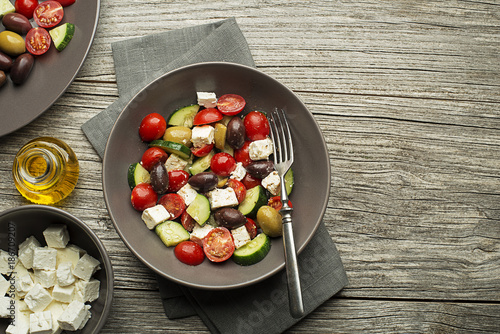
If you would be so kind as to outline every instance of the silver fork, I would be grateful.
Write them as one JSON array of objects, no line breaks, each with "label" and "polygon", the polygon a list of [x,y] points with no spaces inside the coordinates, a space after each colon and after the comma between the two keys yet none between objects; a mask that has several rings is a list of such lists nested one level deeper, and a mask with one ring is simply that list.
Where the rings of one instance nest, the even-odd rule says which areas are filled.
[{"label": "silver fork", "polygon": [[280,211],[282,218],[282,227],[288,288],[290,312],[294,318],[299,318],[304,315],[304,311],[297,259],[293,231],[291,214],[293,210],[288,204],[288,197],[285,186],[284,177],[293,163],[294,159],[293,145],[290,130],[286,116],[283,110],[279,111],[276,108],[271,114],[269,119],[270,123],[270,134],[273,142],[274,158],[274,166],[280,177],[281,197],[282,207]]}]

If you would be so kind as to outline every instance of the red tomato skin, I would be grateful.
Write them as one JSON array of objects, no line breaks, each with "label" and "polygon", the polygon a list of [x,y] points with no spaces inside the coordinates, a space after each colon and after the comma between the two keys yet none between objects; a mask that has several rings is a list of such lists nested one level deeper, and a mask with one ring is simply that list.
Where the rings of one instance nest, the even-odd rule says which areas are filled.
[{"label": "red tomato skin", "polygon": [[217,227],[212,230],[207,234],[203,240],[203,249],[205,254],[210,261],[215,262],[221,262],[225,261],[231,257],[233,253],[235,248],[231,233],[227,228],[223,227]]},{"label": "red tomato skin", "polygon": [[249,234],[251,239],[253,239],[257,236],[258,232],[257,230],[257,226],[254,220],[250,218],[247,217],[247,223],[243,226],[245,226],[247,231]]},{"label": "red tomato skin", "polygon": [[25,44],[28,51],[32,54],[36,56],[41,55],[48,51],[51,45],[51,38],[49,32],[45,29],[40,27],[36,27],[29,30],[26,36]]},{"label": "red tomato skin", "polygon": [[163,116],[157,113],[150,113],[143,118],[140,125],[139,130],[139,134],[141,138],[144,142],[148,142],[162,138],[162,137],[165,132],[167,126],[166,121]]},{"label": "red tomato skin", "polygon": [[257,111],[253,111],[245,116],[244,121],[245,129],[247,138],[251,141],[260,140],[265,139],[269,134],[270,130],[269,123],[266,117],[263,113]]},{"label": "red tomato skin", "polygon": [[247,173],[241,182],[244,184],[247,189],[250,189],[258,185],[261,185],[261,179],[255,178],[251,176],[251,175]]},{"label": "red tomato skin", "polygon": [[155,206],[157,204],[158,196],[150,184],[146,183],[140,183],[132,190],[131,199],[132,206],[138,211],[143,211],[148,208]]},{"label": "red tomato skin", "polygon": [[77,1],[75,0],[56,0],[64,7],[66,7],[71,5]]},{"label": "red tomato skin", "polygon": [[223,118],[223,114],[218,110],[214,108],[205,108],[207,109],[203,109],[196,114],[193,120],[193,125],[201,125],[213,123],[218,121],[222,119]]},{"label": "red tomato skin", "polygon": [[224,152],[219,152],[221,153],[217,153],[212,157],[210,165],[211,170],[217,175],[224,177],[229,176],[232,171],[236,168],[236,162],[234,158],[229,154]]},{"label": "red tomato skin", "polygon": [[197,222],[189,215],[187,211],[184,211],[181,216],[181,223],[184,228],[185,229],[189,232],[192,232],[194,228],[195,224],[197,224]]},{"label": "red tomato skin", "polygon": [[191,148],[192,153],[197,157],[202,157],[208,155],[212,150],[214,146],[214,144],[208,144],[198,148]]},{"label": "red tomato skin", "polygon": [[243,183],[235,179],[231,179],[231,178],[226,182],[227,186],[232,188],[235,192],[239,205],[245,198],[246,194],[246,190],[247,190]]},{"label": "red tomato skin", "polygon": [[168,154],[163,150],[157,147],[151,147],[146,150],[143,154],[143,155],[141,159],[141,164],[146,170],[150,171],[153,166],[159,161],[165,162],[168,158]]},{"label": "red tomato skin", "polygon": [[168,193],[164,195],[159,199],[158,204],[160,204],[164,206],[166,210],[170,213],[171,216],[170,219],[173,220],[181,216],[182,214],[185,210],[186,206],[183,198],[179,195],[175,193]]},{"label": "red tomato skin", "polygon": [[33,18],[33,13],[35,9],[38,5],[38,0],[16,0],[14,5],[15,7],[15,11],[29,19]]},{"label": "red tomato skin", "polygon": [[245,142],[241,148],[234,151],[234,157],[237,162],[241,162],[243,166],[244,167],[248,166],[252,161],[250,158],[249,153],[249,147],[251,142],[249,141],[245,141]]},{"label": "red tomato skin", "polygon": [[200,264],[205,260],[205,255],[202,247],[198,244],[192,241],[183,241],[177,245],[174,249],[174,253],[177,259],[183,263],[188,265],[195,266]]},{"label": "red tomato skin", "polygon": [[169,186],[167,190],[167,192],[178,192],[182,187],[188,183],[189,177],[189,173],[183,170],[173,170],[168,172],[169,178]]},{"label": "red tomato skin", "polygon": [[64,15],[64,11],[62,6],[59,2],[52,0],[47,0],[49,1],[44,1],[37,6],[33,12],[33,17],[35,21],[39,27],[48,28],[54,27],[60,23]]},{"label": "red tomato skin", "polygon": [[225,94],[218,98],[217,103],[217,107],[220,112],[225,115],[232,116],[236,115],[241,112],[244,108],[246,104],[244,98],[239,95],[235,94]]},{"label": "red tomato skin", "polygon": [[[268,200],[268,204],[267,205],[272,207],[278,211],[281,210],[282,206],[281,197],[279,196],[273,196]],[[288,204],[289,206],[293,208],[293,206],[290,200],[289,199]]]}]

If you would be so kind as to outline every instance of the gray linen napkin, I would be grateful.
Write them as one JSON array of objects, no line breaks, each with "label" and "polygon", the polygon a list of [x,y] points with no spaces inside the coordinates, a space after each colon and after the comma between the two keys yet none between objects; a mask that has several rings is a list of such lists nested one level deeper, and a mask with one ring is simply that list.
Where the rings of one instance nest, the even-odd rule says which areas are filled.
[{"label": "gray linen napkin", "polygon": [[[226,20],[113,43],[112,47],[119,94],[119,98],[105,110],[84,124],[82,130],[99,155],[103,157],[108,136],[117,117],[129,100],[144,86],[166,72],[190,64],[209,61],[225,61],[255,66],[247,43],[234,18]],[[266,280],[249,287],[224,291],[212,291],[192,289],[177,284],[162,277],[158,276],[159,289],[166,315],[172,319],[198,314],[212,333],[280,333],[298,321],[290,316],[288,309],[287,287],[285,273],[281,272]],[[298,257],[305,310],[306,314],[312,311],[339,291],[347,284],[347,278],[339,255],[323,223],[309,244]]]}]

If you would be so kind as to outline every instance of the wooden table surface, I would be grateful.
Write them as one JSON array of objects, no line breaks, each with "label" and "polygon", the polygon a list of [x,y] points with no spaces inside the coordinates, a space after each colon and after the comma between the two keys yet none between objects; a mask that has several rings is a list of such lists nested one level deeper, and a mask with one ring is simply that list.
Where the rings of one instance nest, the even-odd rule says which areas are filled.
[{"label": "wooden table surface", "polygon": [[12,158],[22,145],[35,137],[48,135],[63,139],[74,149],[80,161],[81,175],[75,192],[57,206],[81,218],[96,231],[109,251],[115,270],[116,285],[113,309],[103,333],[148,333],[209,332],[198,316],[171,321],[164,315],[154,275],[129,252],[115,231],[105,206],[101,181],[101,162],[81,130],[81,125],[113,102],[118,96],[110,43],[134,37],[235,17],[247,41],[258,68],[288,86],[305,102],[321,127],[329,149],[332,178],[331,195],[325,217],[328,230],[340,253],[350,282],[348,286],[290,329],[287,333],[500,333],[500,1],[412,1],[408,0],[324,1],[281,0],[277,1],[166,1],[102,0],[98,29],[87,60],[69,89],[46,113],[24,128],[0,138],[0,208],[5,209],[28,204],[15,189],[11,175]]}]

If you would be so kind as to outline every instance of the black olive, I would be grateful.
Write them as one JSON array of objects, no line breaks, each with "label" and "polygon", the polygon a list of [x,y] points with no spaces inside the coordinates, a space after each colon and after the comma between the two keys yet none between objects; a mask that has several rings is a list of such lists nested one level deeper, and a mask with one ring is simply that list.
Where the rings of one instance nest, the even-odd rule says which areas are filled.
[{"label": "black olive", "polygon": [[246,219],[244,215],[238,210],[233,208],[221,208],[215,212],[214,216],[215,220],[219,226],[224,227],[231,229],[237,228],[246,224]]},{"label": "black olive", "polygon": [[192,176],[188,181],[189,184],[194,188],[198,189],[200,193],[204,193],[209,191],[213,189],[217,186],[219,180],[216,174],[212,172],[202,172]]},{"label": "black olive", "polygon": [[266,160],[259,160],[261,161],[256,161],[251,163],[247,166],[246,167],[247,172],[253,177],[262,179],[269,175],[273,170],[274,172],[274,164],[272,161]]},{"label": "black olive", "polygon": [[161,194],[167,191],[169,185],[169,181],[168,172],[164,164],[159,160],[152,168],[150,172],[151,186],[155,192]]}]

